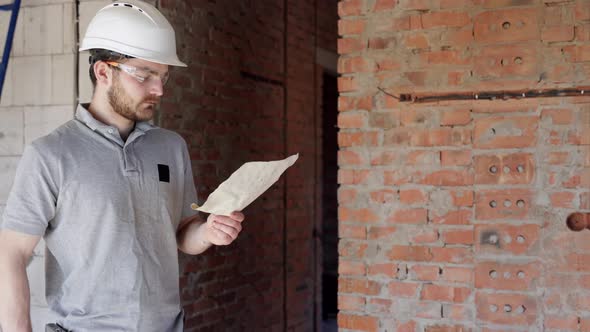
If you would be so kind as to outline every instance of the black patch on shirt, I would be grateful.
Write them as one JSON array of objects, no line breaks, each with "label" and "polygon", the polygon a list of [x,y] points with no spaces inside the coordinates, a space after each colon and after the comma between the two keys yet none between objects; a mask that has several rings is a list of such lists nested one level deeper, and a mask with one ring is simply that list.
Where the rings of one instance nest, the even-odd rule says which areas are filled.
[{"label": "black patch on shirt", "polygon": [[170,181],[170,177],[169,166],[167,165],[159,164],[157,165],[158,167],[159,181],[169,183]]}]

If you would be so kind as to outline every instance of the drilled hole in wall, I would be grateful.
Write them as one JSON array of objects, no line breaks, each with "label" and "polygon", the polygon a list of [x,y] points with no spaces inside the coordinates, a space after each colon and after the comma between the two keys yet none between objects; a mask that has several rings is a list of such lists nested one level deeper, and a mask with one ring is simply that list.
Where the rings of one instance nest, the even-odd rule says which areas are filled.
[{"label": "drilled hole in wall", "polygon": [[516,205],[521,208],[525,206],[525,201],[523,200],[517,200]]},{"label": "drilled hole in wall", "polygon": [[525,276],[525,272],[523,271],[518,271],[517,276],[519,277],[517,278],[523,279]]},{"label": "drilled hole in wall", "polygon": [[502,25],[503,29],[507,30],[508,29],[509,29],[511,25],[510,22],[504,22]]},{"label": "drilled hole in wall", "polygon": [[488,240],[488,242],[492,244],[496,244],[498,241],[498,236],[496,235],[491,235]]},{"label": "drilled hole in wall", "polygon": [[505,60],[503,59],[500,60],[500,65],[503,66],[506,64]]},{"label": "drilled hole in wall", "polygon": [[519,65],[523,63],[523,59],[521,57],[518,57],[514,58],[514,63],[518,65]]},{"label": "drilled hole in wall", "polygon": [[489,276],[493,279],[497,278],[497,272],[495,270],[491,270],[489,273]]},{"label": "drilled hole in wall", "polygon": [[504,166],[503,169],[504,173],[508,174],[509,172],[510,174],[510,168],[508,166]]},{"label": "drilled hole in wall", "polygon": [[490,130],[493,136],[494,135],[496,134],[496,130],[494,128],[490,128],[492,129]]},{"label": "drilled hole in wall", "polygon": [[508,313],[512,311],[512,309],[511,305],[507,304],[505,305],[504,306],[504,311]]},{"label": "drilled hole in wall", "polygon": [[495,208],[497,206],[497,202],[494,200],[493,200],[489,202],[490,207]]},{"label": "drilled hole in wall", "polygon": [[522,305],[518,307],[516,311],[518,314],[522,314],[526,311],[526,307]]},{"label": "drilled hole in wall", "polygon": [[503,273],[503,275],[505,279],[510,279],[511,277],[511,273],[507,271]]},{"label": "drilled hole in wall", "polygon": [[497,305],[492,304],[492,305],[489,306],[489,310],[492,312],[497,312],[498,308]]},{"label": "drilled hole in wall", "polygon": [[510,200],[505,200],[504,202],[504,206],[506,207],[510,207],[512,204]]},{"label": "drilled hole in wall", "polygon": [[519,173],[523,173],[524,171],[524,167],[523,165],[519,165],[517,166],[517,170]]},{"label": "drilled hole in wall", "polygon": [[521,244],[525,242],[525,237],[521,235],[518,235],[516,241],[517,239],[517,243],[521,243]]},{"label": "drilled hole in wall", "polygon": [[493,174],[497,173],[497,167],[495,166],[491,166],[489,169],[490,173],[495,173]]}]

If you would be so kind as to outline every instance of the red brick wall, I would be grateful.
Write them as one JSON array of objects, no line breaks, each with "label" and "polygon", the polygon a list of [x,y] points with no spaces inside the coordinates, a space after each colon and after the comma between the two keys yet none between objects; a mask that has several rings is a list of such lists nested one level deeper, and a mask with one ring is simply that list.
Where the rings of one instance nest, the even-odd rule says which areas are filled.
[{"label": "red brick wall", "polygon": [[[331,0],[332,6],[316,6],[318,1],[232,0],[217,1],[159,0],[159,7],[175,27],[180,58],[188,63],[188,69],[174,69],[158,124],[181,133],[189,145],[198,193],[201,201],[245,161],[280,159],[295,153],[300,153],[300,160],[271,189],[244,211],[247,217],[241,237],[231,246],[212,249],[197,257],[181,256],[181,284],[183,305],[187,313],[186,331],[257,331],[312,330],[317,299],[316,266],[313,232],[317,210],[314,203],[318,185],[316,140],[319,126],[317,100],[320,86],[316,79],[315,50],[318,39],[332,42],[332,48],[335,53],[337,11],[337,1]],[[328,24],[317,26],[316,16],[331,19],[333,27]]]},{"label": "red brick wall", "polygon": [[339,72],[343,75],[339,80],[339,167],[339,221],[340,233],[339,328],[360,331],[590,331],[590,230],[574,233],[566,227],[566,217],[573,212],[590,212],[590,97],[565,97],[454,101],[422,103],[401,102],[395,98],[403,94],[481,93],[488,91],[519,91],[590,86],[590,1],[408,0],[349,0],[339,2]]}]

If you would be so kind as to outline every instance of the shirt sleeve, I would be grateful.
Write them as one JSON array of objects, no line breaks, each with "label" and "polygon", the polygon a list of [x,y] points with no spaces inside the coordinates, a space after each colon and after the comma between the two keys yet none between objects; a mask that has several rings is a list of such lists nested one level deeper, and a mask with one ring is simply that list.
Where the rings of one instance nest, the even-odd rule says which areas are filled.
[{"label": "shirt sleeve", "polygon": [[196,215],[197,211],[192,210],[191,204],[195,203],[200,205],[197,199],[196,190],[195,186],[193,173],[192,168],[192,163],[185,143],[183,147],[184,174],[184,183],[183,200],[182,215],[181,220]]},{"label": "shirt sleeve", "polygon": [[26,147],[17,169],[12,189],[8,197],[2,220],[1,228],[38,236],[44,235],[49,223],[55,217],[57,196],[58,190],[50,170],[50,164],[32,144]]}]

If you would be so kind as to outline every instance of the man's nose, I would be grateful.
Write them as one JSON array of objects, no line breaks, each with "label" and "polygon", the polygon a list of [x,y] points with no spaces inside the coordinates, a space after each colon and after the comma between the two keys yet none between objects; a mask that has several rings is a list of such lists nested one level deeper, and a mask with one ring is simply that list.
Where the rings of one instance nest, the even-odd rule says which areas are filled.
[{"label": "man's nose", "polygon": [[152,79],[148,81],[149,85],[149,90],[150,94],[160,97],[163,95],[163,89],[164,87],[162,81],[159,79]]}]

